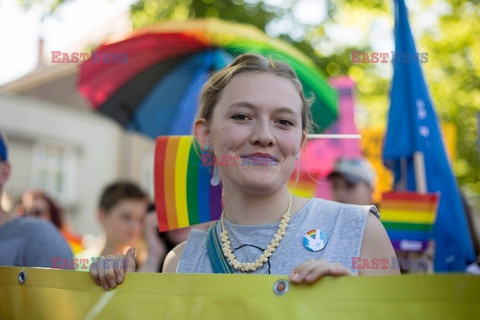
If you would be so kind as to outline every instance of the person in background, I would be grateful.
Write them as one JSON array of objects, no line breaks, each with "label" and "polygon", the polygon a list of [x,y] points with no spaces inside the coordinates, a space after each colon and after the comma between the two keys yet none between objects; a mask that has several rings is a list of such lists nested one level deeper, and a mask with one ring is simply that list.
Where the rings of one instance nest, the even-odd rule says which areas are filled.
[{"label": "person in background", "polygon": [[466,273],[475,274],[480,274],[480,243],[475,221],[475,214],[466,197],[465,194],[461,193],[461,197],[465,210],[465,214],[469,229],[472,242],[476,257],[475,261],[471,261],[467,264]]},{"label": "person in background", "polygon": [[[52,268],[54,261],[64,260],[71,261],[73,257],[70,248],[62,236],[51,222],[38,219],[33,219],[29,217],[17,217],[4,211],[0,204],[0,265],[13,266],[36,267],[41,267]],[[0,195],[2,194],[6,183],[10,175],[11,170],[11,166],[8,160],[8,154],[6,141],[0,131]]]},{"label": "person in background", "polygon": [[[118,181],[110,184],[105,187],[99,199],[98,212],[98,218],[104,233],[104,242],[100,245],[88,249],[78,254],[77,257],[82,258],[92,258],[92,262],[96,256],[112,257],[121,254],[125,254],[129,248],[138,247],[143,243],[142,233],[144,229],[145,220],[149,202],[148,196],[139,186],[132,182],[128,181]],[[134,263],[140,267],[134,270],[140,271],[142,263],[145,259],[145,253],[142,255],[137,255],[138,260]]]},{"label": "person in background", "polygon": [[57,202],[45,192],[41,190],[29,190],[22,195],[22,203],[16,209],[17,214],[24,215],[35,218],[39,218],[53,223],[68,242],[74,254],[84,250],[82,243],[82,236],[75,234],[68,226],[65,220],[64,210],[59,206]]},{"label": "person in background", "polygon": [[23,208],[23,215],[26,215],[30,217],[44,219],[42,220],[51,221],[60,231],[64,226],[64,215],[63,211],[53,198],[47,195],[45,191],[39,190],[30,190],[23,193],[22,198],[21,209],[17,209],[17,212],[21,212]]},{"label": "person in background", "polygon": [[343,203],[362,205],[369,205],[373,204],[373,195],[376,177],[374,169],[367,160],[363,158],[359,159],[353,159],[343,158],[336,162],[332,171],[327,177],[330,181],[332,186],[331,191],[332,200]]},{"label": "person in background", "polygon": [[158,230],[158,222],[154,204],[150,204],[148,208],[145,220],[144,227],[144,238],[146,242],[147,248],[147,257],[144,262],[138,270],[138,271],[143,272],[161,272],[162,267],[164,259],[169,250],[171,250],[162,235]]},{"label": "person in background", "polygon": [[98,217],[106,236],[105,244],[100,254],[104,256],[109,255],[116,255],[120,253],[125,253],[129,247],[133,246],[141,239],[146,212],[149,204],[149,200],[147,194],[142,189],[132,182],[126,181],[120,181],[108,185],[104,190],[100,198],[98,213]]},{"label": "person in background", "polygon": [[204,223],[189,227],[162,232],[159,232],[158,227],[158,219],[154,204],[150,204],[145,222],[144,236],[147,246],[147,251],[148,255],[145,261],[138,270],[141,272],[162,272],[164,261],[167,253],[179,244],[187,240],[192,229],[199,229],[203,230],[207,229],[213,223],[211,222]]},{"label": "person in background", "polygon": [[480,255],[476,257],[476,261],[468,265],[466,269],[466,273],[478,275],[480,275]]}]

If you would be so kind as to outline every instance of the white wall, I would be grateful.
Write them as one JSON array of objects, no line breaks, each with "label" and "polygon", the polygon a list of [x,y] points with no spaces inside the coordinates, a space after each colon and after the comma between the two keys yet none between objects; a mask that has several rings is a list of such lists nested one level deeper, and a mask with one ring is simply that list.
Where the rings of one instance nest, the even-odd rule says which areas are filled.
[{"label": "white wall", "polygon": [[121,177],[135,181],[141,186],[144,191],[148,192],[152,201],[153,201],[153,192],[149,189],[153,189],[153,160],[155,144],[154,140],[133,132],[129,132],[123,141],[123,146],[120,151],[122,156],[121,157],[120,165],[121,171]]},{"label": "white wall", "polygon": [[76,189],[77,200],[74,206],[68,209],[68,219],[75,232],[97,234],[101,231],[96,218],[98,196],[105,185],[121,176],[119,161],[120,150],[125,134],[114,122],[93,113],[22,97],[0,95],[0,128],[5,134],[9,142],[10,161],[13,167],[12,177],[4,190],[17,196],[27,189],[31,188],[32,162],[31,145],[37,141],[49,141],[70,146],[77,150],[79,155],[78,170]]}]

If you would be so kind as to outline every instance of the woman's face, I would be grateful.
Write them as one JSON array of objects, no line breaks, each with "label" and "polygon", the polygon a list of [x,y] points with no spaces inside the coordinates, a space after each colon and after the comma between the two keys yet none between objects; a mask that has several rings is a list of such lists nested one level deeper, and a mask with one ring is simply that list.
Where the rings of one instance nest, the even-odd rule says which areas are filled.
[{"label": "woman's face", "polygon": [[224,187],[232,186],[237,188],[241,188],[248,192],[260,194],[276,191],[286,183],[292,172],[303,141],[306,137],[302,130],[301,114],[302,110],[302,100],[294,85],[290,80],[269,73],[247,72],[233,77],[222,92],[213,113],[213,118],[207,134],[206,144],[210,145],[218,162]]},{"label": "woman's face", "polygon": [[27,215],[32,217],[39,218],[49,221],[51,221],[52,218],[48,202],[46,200],[39,198],[33,198],[29,204],[30,205],[26,206],[26,211]]},{"label": "woman's face", "polygon": [[101,212],[101,221],[108,239],[112,243],[123,246],[134,245],[141,235],[145,216],[147,208],[145,201],[130,199],[122,200],[107,212]]},{"label": "woman's face", "polygon": [[332,200],[343,203],[351,204],[364,205],[369,205],[373,203],[372,197],[373,195],[373,190],[363,181],[359,181],[355,184],[353,184],[348,181],[343,177],[339,175],[336,175],[331,178],[331,182],[332,186],[331,191]]}]

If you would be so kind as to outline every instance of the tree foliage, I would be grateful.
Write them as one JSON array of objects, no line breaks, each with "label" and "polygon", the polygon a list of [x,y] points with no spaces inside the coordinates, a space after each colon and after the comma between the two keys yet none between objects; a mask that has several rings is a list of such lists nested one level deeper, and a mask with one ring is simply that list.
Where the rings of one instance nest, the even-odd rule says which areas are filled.
[{"label": "tree foliage", "polygon": [[430,58],[424,70],[427,76],[430,91],[440,118],[456,125],[458,137],[457,146],[457,159],[455,163],[455,172],[460,184],[469,196],[480,196],[479,144],[477,116],[480,111],[480,11],[479,1],[471,1],[449,0],[451,11],[447,14],[440,16],[438,22],[438,29],[427,32],[422,36],[421,43],[428,52]]}]

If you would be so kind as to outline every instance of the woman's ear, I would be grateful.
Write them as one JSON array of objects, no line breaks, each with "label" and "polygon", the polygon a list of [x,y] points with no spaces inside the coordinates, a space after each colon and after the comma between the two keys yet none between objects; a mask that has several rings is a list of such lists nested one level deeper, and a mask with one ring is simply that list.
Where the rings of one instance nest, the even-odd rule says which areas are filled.
[{"label": "woman's ear", "polygon": [[194,127],[193,128],[194,134],[202,150],[208,145],[210,145],[209,128],[208,124],[204,118],[197,118],[194,123]]},{"label": "woman's ear", "polygon": [[300,150],[301,149],[303,149],[306,145],[308,138],[308,136],[307,132],[303,131],[302,130],[301,146]]}]

